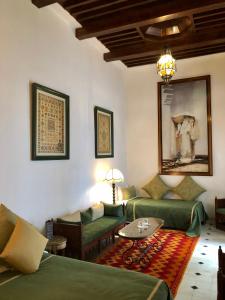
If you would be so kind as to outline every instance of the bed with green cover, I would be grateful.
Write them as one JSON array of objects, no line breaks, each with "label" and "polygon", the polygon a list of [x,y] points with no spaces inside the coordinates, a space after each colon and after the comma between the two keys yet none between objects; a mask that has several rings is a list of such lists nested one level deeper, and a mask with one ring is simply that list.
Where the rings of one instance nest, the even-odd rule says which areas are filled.
[{"label": "bed with green cover", "polygon": [[155,200],[150,198],[138,197],[128,201],[126,207],[126,213],[128,221],[132,221],[137,218],[146,217],[155,217],[160,218],[164,220],[164,227],[182,230],[184,230],[188,236],[199,236],[201,229],[201,223],[204,223],[206,221],[207,215],[204,209],[202,202],[197,200],[189,201],[183,200],[169,199]]},{"label": "bed with green cover", "polygon": [[11,270],[0,273],[0,299],[3,300],[76,300],[87,300],[91,299],[100,300],[151,300],[173,300],[168,287],[165,282],[154,277],[137,272],[114,268],[54,255],[44,254],[38,271],[34,273],[25,275]]}]

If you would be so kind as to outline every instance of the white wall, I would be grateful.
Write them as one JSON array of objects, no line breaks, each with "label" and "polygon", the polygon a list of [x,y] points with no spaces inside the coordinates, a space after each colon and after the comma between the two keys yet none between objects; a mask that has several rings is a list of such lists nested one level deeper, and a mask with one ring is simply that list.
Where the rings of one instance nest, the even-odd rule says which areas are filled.
[{"label": "white wall", "polygon": [[[140,188],[154,176],[158,171],[158,128],[157,105],[157,82],[161,80],[156,73],[155,65],[139,67],[129,69],[125,74],[127,97],[127,157],[128,175],[127,180],[129,184],[133,184]],[[208,213],[212,218],[214,215],[214,196],[225,196],[224,177],[225,179],[225,80],[225,53],[213,55],[177,61],[177,74],[174,79],[186,78],[203,75],[211,75],[212,120],[213,158],[213,176],[206,177],[204,176],[193,178],[199,183],[207,189],[207,193],[205,193],[200,197],[203,201]],[[164,180],[174,186],[184,177],[178,176],[163,176]]]},{"label": "white wall", "polygon": [[[29,0],[0,0],[0,34],[1,38],[0,49],[0,152],[1,161],[0,170],[0,201],[6,204],[10,208],[40,228],[44,227],[44,222],[50,217],[54,217],[73,210],[87,207],[90,202],[98,201],[102,197],[95,187],[99,176],[112,166],[120,169],[125,172],[125,166],[124,101],[123,70],[113,64],[105,63],[102,57],[102,53],[94,41],[79,41],[74,37],[75,21],[57,4],[41,9],[36,8]],[[54,161],[30,161],[30,141],[31,137],[30,122],[30,82],[36,82],[70,95],[70,160]],[[114,111],[114,143],[115,157],[111,159],[94,159],[94,104]]]}]

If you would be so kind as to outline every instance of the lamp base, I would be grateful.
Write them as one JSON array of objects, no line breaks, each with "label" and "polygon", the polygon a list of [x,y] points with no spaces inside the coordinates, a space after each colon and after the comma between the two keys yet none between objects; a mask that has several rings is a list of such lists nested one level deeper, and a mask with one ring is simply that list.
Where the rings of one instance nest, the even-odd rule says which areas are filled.
[{"label": "lamp base", "polygon": [[112,187],[113,199],[113,205],[117,204],[116,203],[115,194],[115,183],[112,183]]}]

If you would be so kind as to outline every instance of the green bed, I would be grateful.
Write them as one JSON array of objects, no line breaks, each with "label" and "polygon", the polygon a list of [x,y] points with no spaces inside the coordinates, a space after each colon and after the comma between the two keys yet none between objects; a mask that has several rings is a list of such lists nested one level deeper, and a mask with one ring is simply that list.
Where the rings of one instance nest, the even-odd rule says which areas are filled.
[{"label": "green bed", "polygon": [[190,201],[170,199],[155,200],[148,198],[138,197],[128,201],[126,207],[126,213],[128,221],[132,221],[137,218],[146,217],[155,217],[164,219],[164,227],[176,229],[185,230],[187,235],[192,236],[199,236],[201,229],[201,223],[205,222],[207,218],[207,215],[204,209],[203,205],[201,201]]},{"label": "green bed", "polygon": [[118,299],[123,300],[173,300],[169,290],[165,282],[154,277],[137,272],[114,268],[58,256],[44,254],[38,271],[28,275],[24,275],[11,271],[6,271],[0,274],[0,299],[3,300],[75,300],[86,300],[90,299],[99,300],[114,300]]}]

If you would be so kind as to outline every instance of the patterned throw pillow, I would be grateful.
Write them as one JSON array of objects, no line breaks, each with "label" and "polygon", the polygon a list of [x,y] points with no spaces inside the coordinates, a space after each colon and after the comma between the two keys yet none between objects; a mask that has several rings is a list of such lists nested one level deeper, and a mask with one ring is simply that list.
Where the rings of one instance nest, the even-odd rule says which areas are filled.
[{"label": "patterned throw pillow", "polygon": [[152,197],[152,198],[156,200],[160,199],[164,198],[163,197],[171,188],[165,183],[163,181],[159,175],[157,175],[147,184],[142,188]]},{"label": "patterned throw pillow", "polygon": [[122,200],[128,200],[136,198],[137,195],[135,186],[131,186],[127,187],[121,187],[122,196]]},{"label": "patterned throw pillow", "polygon": [[173,191],[177,194],[184,200],[188,200],[192,201],[194,200],[204,192],[206,191],[206,190],[193,180],[190,176],[186,176],[174,189],[173,187]]}]

